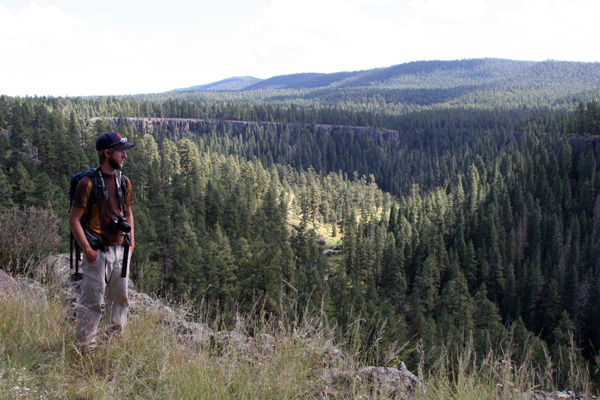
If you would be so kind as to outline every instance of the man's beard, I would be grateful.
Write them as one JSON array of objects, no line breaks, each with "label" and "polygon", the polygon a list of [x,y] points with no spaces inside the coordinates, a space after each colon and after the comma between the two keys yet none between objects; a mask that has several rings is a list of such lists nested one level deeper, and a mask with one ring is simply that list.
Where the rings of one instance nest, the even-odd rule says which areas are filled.
[{"label": "man's beard", "polygon": [[117,170],[121,169],[122,165],[120,164],[119,163],[114,157],[110,156],[108,159],[110,165],[113,169]]}]

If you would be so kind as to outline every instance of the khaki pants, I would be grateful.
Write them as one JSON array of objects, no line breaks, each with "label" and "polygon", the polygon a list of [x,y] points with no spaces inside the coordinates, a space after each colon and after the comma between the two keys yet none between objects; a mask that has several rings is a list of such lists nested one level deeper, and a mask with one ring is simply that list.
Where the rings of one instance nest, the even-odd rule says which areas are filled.
[{"label": "khaki pants", "polygon": [[126,325],[128,306],[127,278],[121,278],[122,265],[124,250],[124,246],[109,246],[107,252],[98,251],[97,259],[90,264],[84,254],[82,266],[83,277],[80,296],[77,307],[76,336],[78,347],[87,347],[93,349],[96,345],[95,338],[103,311],[106,310],[108,320],[113,329],[122,331]]}]

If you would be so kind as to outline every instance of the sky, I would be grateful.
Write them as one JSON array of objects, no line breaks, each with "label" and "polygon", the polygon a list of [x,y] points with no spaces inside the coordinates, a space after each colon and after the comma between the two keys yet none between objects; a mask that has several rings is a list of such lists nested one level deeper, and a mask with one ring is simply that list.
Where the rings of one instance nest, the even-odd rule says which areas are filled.
[{"label": "sky", "polygon": [[155,93],[209,83],[236,76],[251,76],[263,79],[279,75],[308,72],[324,73],[370,69],[424,60],[449,60],[487,57],[534,61],[553,60],[600,62],[600,1],[596,0],[162,0],[40,0],[34,1],[0,0],[0,93],[12,96],[75,96]]}]

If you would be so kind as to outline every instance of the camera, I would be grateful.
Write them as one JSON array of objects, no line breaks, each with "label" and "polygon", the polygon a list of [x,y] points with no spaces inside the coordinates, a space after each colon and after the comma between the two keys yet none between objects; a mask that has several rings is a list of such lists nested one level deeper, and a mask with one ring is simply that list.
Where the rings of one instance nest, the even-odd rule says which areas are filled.
[{"label": "camera", "polygon": [[109,227],[110,230],[120,230],[125,233],[131,232],[131,228],[127,221],[125,217],[121,215],[119,215],[111,220]]}]

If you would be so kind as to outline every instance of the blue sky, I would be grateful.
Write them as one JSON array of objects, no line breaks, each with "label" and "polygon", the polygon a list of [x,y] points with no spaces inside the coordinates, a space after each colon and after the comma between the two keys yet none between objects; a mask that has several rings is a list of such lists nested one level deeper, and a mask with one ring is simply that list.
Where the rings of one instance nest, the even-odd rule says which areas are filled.
[{"label": "blue sky", "polygon": [[376,68],[413,61],[492,57],[526,60],[600,61],[600,0],[217,0],[182,0],[158,1],[105,0],[96,2],[81,0],[0,0],[0,94],[65,96],[152,93],[213,82],[233,76],[251,76],[262,78],[300,72],[335,72]]}]

